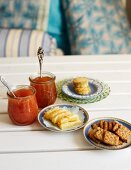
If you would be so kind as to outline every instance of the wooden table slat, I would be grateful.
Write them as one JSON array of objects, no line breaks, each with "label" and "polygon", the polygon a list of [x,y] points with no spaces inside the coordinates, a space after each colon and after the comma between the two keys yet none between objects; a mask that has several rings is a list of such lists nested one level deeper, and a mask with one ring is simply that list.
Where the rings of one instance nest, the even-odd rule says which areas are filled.
[{"label": "wooden table slat", "polygon": [[[45,129],[40,125],[39,124],[37,121],[34,123],[30,125],[26,126],[17,126],[13,124],[8,115],[8,114],[4,113],[6,114],[0,114],[0,132],[10,132],[15,131],[13,132],[28,131],[38,130],[36,131],[47,130]],[[106,110],[102,111],[103,110],[90,111],[90,108],[88,111],[88,106],[85,107],[89,114],[89,120],[91,120],[98,117],[115,117],[123,119],[127,121],[131,122],[131,110],[114,110],[110,111]],[[127,117],[124,115],[128,115],[128,117]]]},{"label": "wooden table slat", "polygon": [[[75,63],[75,67],[73,67],[74,63],[61,63],[55,64],[53,63],[49,64],[47,63],[43,64],[44,69],[45,71],[49,71],[51,72],[55,70],[55,72],[59,72],[61,70],[62,72],[67,69],[68,66],[68,71],[78,71],[78,68],[81,68],[82,71],[94,72],[97,71],[97,72],[106,71],[110,72],[112,71],[116,72],[115,71],[119,72],[122,71],[131,71],[131,62],[129,63],[124,63],[126,64],[120,63],[104,63],[100,64],[94,63]],[[38,63],[36,63],[31,65],[27,65],[29,64],[24,65],[24,70],[23,68],[23,64],[19,65],[15,65],[11,64],[6,65],[0,64],[0,73],[2,74],[15,73],[17,69],[17,73],[35,72],[37,72],[39,67]]]},{"label": "wooden table slat", "polygon": [[105,169],[108,170],[130,170],[130,164],[131,150],[129,149],[124,149],[126,150],[114,151],[97,150],[93,151],[77,151],[63,152],[59,152],[29,153],[24,153],[18,154],[20,153],[10,154],[0,154],[0,169],[3,170],[11,170],[9,169],[16,170],[24,170],[22,169],[30,170],[43,169],[50,170],[54,169],[55,170],[61,169],[66,170],[66,169],[71,170],[73,169],[78,170],[82,169],[97,170]]},{"label": "wooden table slat", "polygon": [[[9,170],[7,169],[15,170],[31,169],[33,170],[41,167],[48,170],[53,169],[55,170],[60,169],[74,169],[78,170],[81,169],[100,170],[104,167],[108,170],[112,169],[119,170],[129,170],[130,168],[131,147],[123,150],[112,152],[114,151],[97,150],[86,142],[83,136],[82,129],[78,131],[69,133],[55,133],[44,129],[39,125],[37,121],[34,124],[26,126],[17,126],[12,123],[7,113],[7,102],[5,88],[4,91],[1,82],[0,84],[0,169],[3,170]],[[57,78],[56,81],[62,80],[64,78],[69,78],[79,76],[86,76],[103,81],[111,86],[111,93],[107,98],[99,102],[90,104],[85,104],[79,105],[89,111],[89,121],[97,117],[101,117],[105,116],[116,117],[126,120],[131,123],[131,55],[98,55],[96,56],[75,56],[53,57],[45,57],[43,71],[49,71],[55,74]],[[9,82],[13,84],[29,84],[28,78],[30,74],[38,71],[38,62],[37,57],[26,58],[8,58],[0,59],[0,74],[4,75]],[[57,99],[56,103],[67,103],[67,102]]]}]

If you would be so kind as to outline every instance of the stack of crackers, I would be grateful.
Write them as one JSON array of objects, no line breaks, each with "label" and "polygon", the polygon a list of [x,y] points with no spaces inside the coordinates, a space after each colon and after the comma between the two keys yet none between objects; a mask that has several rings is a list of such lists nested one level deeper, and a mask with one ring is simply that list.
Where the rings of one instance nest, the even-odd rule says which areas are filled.
[{"label": "stack of crackers", "polygon": [[128,128],[116,121],[112,121],[110,122],[102,120],[97,123],[94,123],[92,126],[92,127],[89,132],[88,135],[92,140],[98,143],[103,143],[108,145],[115,146],[122,145],[125,141],[126,143],[131,135],[131,131]]},{"label": "stack of crackers", "polygon": [[76,77],[78,78],[74,78],[73,81],[74,89],[76,93],[81,95],[85,95],[90,93],[90,88],[88,84],[88,79],[85,77]]}]

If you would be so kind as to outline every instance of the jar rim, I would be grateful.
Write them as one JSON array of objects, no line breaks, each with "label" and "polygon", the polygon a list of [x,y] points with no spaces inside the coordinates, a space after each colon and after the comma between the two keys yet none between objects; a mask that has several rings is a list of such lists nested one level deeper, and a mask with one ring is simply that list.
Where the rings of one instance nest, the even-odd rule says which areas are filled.
[{"label": "jar rim", "polygon": [[37,82],[32,80],[34,79],[30,76],[35,76],[35,78],[40,77],[40,73],[35,73],[29,76],[30,83],[31,82],[35,84],[46,84],[51,82],[55,80],[56,78],[56,77],[53,73],[49,72],[42,72],[42,75],[48,75],[51,79],[44,82]]},{"label": "jar rim", "polygon": [[32,94],[29,95],[24,97],[14,97],[12,94],[11,96],[9,91],[7,91],[7,96],[13,99],[25,99],[36,94],[36,92],[35,88],[29,85],[16,85],[14,89],[13,90],[13,91],[23,89],[31,89],[32,90]]}]

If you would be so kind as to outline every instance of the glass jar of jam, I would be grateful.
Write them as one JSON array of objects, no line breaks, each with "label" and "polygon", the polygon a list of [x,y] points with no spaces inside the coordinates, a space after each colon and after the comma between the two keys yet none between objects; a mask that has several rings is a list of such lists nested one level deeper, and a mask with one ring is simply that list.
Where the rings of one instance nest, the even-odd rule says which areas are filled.
[{"label": "glass jar of jam", "polygon": [[38,105],[39,108],[43,108],[52,104],[55,102],[57,95],[56,87],[55,82],[56,76],[51,73],[47,72],[43,72],[41,78],[39,74],[35,74],[29,77],[30,83],[30,85],[34,87],[36,90],[36,97]]},{"label": "glass jar of jam", "polygon": [[36,98],[35,93],[36,95],[36,91],[33,87],[26,85],[18,85],[13,91],[16,97],[14,97],[11,93],[7,92],[8,98],[8,112],[10,117],[13,122],[14,123],[18,125],[27,125],[33,123],[37,117],[38,113],[38,107]]}]

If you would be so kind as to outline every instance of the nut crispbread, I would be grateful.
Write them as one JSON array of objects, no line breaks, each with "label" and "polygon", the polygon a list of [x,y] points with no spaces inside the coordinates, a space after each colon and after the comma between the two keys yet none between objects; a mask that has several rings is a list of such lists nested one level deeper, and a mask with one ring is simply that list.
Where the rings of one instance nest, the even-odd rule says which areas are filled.
[{"label": "nut crispbread", "polygon": [[90,129],[88,133],[88,135],[94,142],[99,143],[101,142],[95,138],[94,134],[96,133],[97,129],[92,129],[94,130]]},{"label": "nut crispbread", "polygon": [[115,120],[109,121],[103,120],[101,120],[91,125],[90,133],[88,133],[88,136],[94,141],[98,140],[101,144],[101,142],[111,146],[116,146],[124,144],[124,142],[128,143],[128,140],[131,135],[131,130],[127,128],[127,127]]},{"label": "nut crispbread", "polygon": [[107,131],[104,132],[103,142],[110,145],[115,146],[119,145],[120,143],[119,137],[111,132]]},{"label": "nut crispbread", "polygon": [[116,121],[109,121],[109,122],[104,120],[100,120],[98,123],[94,123],[92,126],[93,129],[97,127],[99,127],[105,130],[112,131],[114,132],[115,131],[120,127],[120,123],[119,123]]},{"label": "nut crispbread", "polygon": [[115,131],[115,135],[116,133],[120,138],[122,141],[127,142],[128,139],[131,135],[131,131],[126,127],[122,125],[121,124],[120,128],[119,128]]},{"label": "nut crispbread", "polygon": [[94,137],[100,141],[103,142],[104,129],[103,131],[103,129],[98,127],[95,133],[94,132]]},{"label": "nut crispbread", "polygon": [[119,139],[119,136],[116,135],[111,132],[110,132],[99,127],[98,127],[96,131],[94,133],[94,137],[98,140],[104,143],[109,145],[116,146],[122,143],[121,142]]}]

